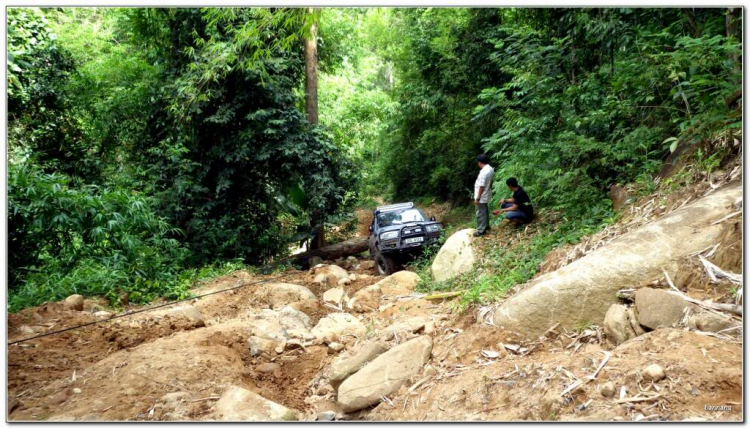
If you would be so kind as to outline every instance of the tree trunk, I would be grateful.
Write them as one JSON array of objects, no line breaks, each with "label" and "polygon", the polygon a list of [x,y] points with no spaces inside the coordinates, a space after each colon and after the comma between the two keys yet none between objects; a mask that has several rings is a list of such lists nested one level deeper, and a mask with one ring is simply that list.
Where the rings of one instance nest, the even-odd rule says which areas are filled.
[{"label": "tree trunk", "polygon": [[[318,24],[316,19],[310,27],[310,32],[304,40],[305,82],[305,104],[307,119],[310,124],[318,124],[318,107],[317,84],[317,65],[318,61],[317,46],[317,40]],[[311,243],[311,249],[317,249],[323,247],[325,244],[324,216],[312,216],[323,224],[318,225]],[[308,13],[312,15],[315,11],[314,8],[309,8]]]},{"label": "tree trunk", "polygon": [[357,237],[332,245],[319,248],[295,255],[290,258],[293,263],[304,267],[308,267],[310,258],[317,256],[325,260],[333,260],[355,255],[367,251],[369,246],[367,237]]},{"label": "tree trunk", "polygon": [[[734,37],[741,41],[742,39],[741,35],[738,31],[738,27],[741,10],[740,8],[728,8],[726,15],[726,37]],[[735,69],[741,70],[742,65],[738,54],[732,54],[731,56],[734,61]]]},{"label": "tree trunk", "polygon": [[[316,20],[311,26],[309,35],[305,38],[304,45],[305,75],[305,102],[307,118],[309,123],[314,124],[318,124],[318,107],[317,84],[317,65],[318,61],[317,54],[317,34],[318,24]],[[307,11],[312,14],[315,10],[311,8]]]},{"label": "tree trunk", "polygon": [[700,37],[701,33],[700,29],[697,24],[694,18],[692,13],[687,9],[683,8],[681,10],[683,14],[687,19],[690,26],[693,32],[694,37],[696,38]]}]

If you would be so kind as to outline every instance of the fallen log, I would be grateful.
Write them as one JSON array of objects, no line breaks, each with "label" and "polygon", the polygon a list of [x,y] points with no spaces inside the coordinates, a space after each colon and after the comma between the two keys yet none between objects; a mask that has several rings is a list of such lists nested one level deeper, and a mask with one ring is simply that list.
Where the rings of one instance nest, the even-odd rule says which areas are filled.
[{"label": "fallen log", "polygon": [[356,237],[342,242],[291,256],[288,260],[293,264],[300,266],[303,268],[309,268],[309,260],[313,257],[317,256],[325,260],[333,260],[356,255],[368,250],[368,237]]}]

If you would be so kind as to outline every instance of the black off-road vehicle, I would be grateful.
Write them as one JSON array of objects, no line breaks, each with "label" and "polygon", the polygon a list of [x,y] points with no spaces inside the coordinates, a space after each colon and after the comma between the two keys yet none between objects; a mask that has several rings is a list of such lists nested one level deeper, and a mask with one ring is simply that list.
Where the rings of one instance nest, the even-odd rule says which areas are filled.
[{"label": "black off-road vehicle", "polygon": [[380,206],[374,211],[372,223],[369,228],[370,232],[369,245],[370,253],[376,263],[377,269],[380,274],[389,275],[401,269],[404,263],[421,254],[424,248],[438,242],[441,228],[441,224],[435,221],[434,217],[427,219],[422,211],[414,206],[412,202]]}]

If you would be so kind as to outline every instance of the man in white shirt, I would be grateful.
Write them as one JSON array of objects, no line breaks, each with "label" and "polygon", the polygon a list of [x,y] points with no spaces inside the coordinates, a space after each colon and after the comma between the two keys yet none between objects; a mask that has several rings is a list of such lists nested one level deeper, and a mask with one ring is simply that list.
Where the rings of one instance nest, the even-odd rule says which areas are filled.
[{"label": "man in white shirt", "polygon": [[489,164],[489,157],[485,154],[481,154],[477,156],[477,161],[480,171],[474,186],[474,202],[476,207],[477,225],[477,230],[473,236],[482,236],[489,230],[489,210],[488,205],[491,199],[491,192],[494,173],[494,169]]}]

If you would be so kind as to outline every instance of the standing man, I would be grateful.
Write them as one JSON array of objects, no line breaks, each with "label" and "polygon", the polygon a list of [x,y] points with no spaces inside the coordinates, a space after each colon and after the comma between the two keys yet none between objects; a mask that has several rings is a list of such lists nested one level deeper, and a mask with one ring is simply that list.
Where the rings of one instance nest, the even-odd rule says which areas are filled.
[{"label": "standing man", "polygon": [[489,157],[485,154],[481,154],[477,156],[477,161],[480,171],[475,183],[474,192],[474,202],[476,207],[477,225],[477,230],[473,235],[476,237],[485,235],[489,227],[489,210],[488,205],[491,198],[491,191],[494,173],[494,169],[490,165]]},{"label": "standing man", "polygon": [[530,222],[533,217],[533,208],[529,197],[523,188],[518,183],[516,177],[512,177],[506,180],[506,184],[513,193],[512,198],[502,200],[500,212],[505,213],[505,217],[508,221],[517,225]]}]

